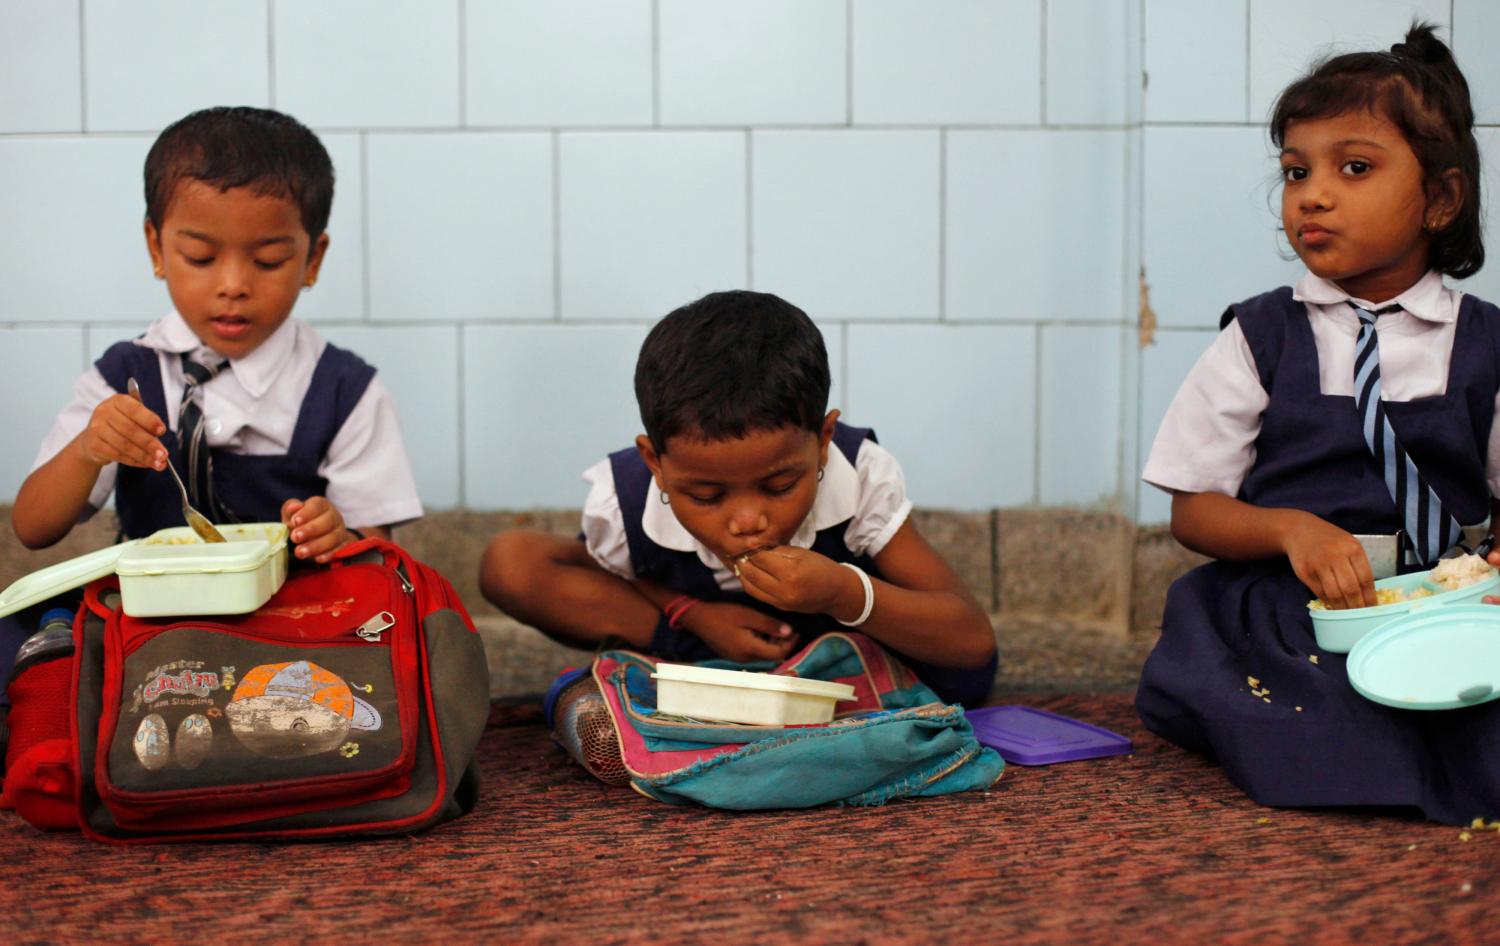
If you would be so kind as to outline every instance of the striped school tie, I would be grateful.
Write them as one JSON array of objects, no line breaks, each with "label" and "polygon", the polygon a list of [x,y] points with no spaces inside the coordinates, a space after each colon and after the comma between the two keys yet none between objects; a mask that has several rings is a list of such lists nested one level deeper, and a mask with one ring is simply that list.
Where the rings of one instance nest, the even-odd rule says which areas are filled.
[{"label": "striped school tie", "polygon": [[1381,466],[1384,480],[1404,523],[1408,563],[1431,564],[1460,539],[1460,524],[1446,509],[1398,441],[1387,417],[1381,398],[1378,340],[1376,330],[1376,317],[1400,310],[1401,306],[1393,304],[1374,311],[1367,310],[1350,302],[1362,325],[1357,336],[1354,369],[1354,389],[1366,443],[1377,463]]},{"label": "striped school tie", "polygon": [[212,460],[210,448],[204,441],[204,424],[200,388],[227,366],[229,361],[206,349],[200,355],[208,364],[192,359],[189,352],[180,356],[185,385],[179,410],[177,429],[186,464],[186,479],[192,505],[218,522],[226,521],[214,501],[212,486]]}]

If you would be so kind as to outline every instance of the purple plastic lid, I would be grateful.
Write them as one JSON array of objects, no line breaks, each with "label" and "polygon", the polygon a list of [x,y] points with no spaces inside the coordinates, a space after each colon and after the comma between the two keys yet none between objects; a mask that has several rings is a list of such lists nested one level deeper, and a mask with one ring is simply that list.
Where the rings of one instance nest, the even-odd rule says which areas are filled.
[{"label": "purple plastic lid", "polygon": [[996,706],[966,710],[965,714],[979,742],[996,749],[1007,762],[1030,766],[1124,754],[1133,748],[1130,740],[1111,731],[1050,712],[1023,706]]}]

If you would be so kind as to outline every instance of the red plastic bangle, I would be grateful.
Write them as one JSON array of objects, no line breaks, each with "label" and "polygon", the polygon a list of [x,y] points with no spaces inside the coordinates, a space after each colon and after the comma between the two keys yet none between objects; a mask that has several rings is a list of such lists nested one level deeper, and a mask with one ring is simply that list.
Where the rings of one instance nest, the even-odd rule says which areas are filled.
[{"label": "red plastic bangle", "polygon": [[699,603],[699,599],[686,595],[682,595],[670,601],[662,610],[668,619],[668,626],[675,629],[679,626],[679,622],[686,612]]}]

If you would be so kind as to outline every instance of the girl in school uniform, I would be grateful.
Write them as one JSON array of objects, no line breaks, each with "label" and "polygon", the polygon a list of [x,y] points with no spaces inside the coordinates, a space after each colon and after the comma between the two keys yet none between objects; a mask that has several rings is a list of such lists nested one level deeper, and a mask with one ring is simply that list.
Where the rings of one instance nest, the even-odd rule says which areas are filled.
[{"label": "girl in school uniform", "polygon": [[1459,527],[1484,522],[1500,493],[1500,309],[1442,283],[1474,274],[1482,265],[1479,158],[1467,85],[1448,49],[1427,25],[1418,24],[1388,52],[1353,53],[1326,60],[1281,93],[1269,130],[1281,154],[1283,230],[1309,272],[1296,284],[1229,306],[1217,339],[1192,370],[1165,416],[1142,478],[1172,494],[1172,531],[1182,544],[1218,559],[1179,578],[1169,592],[1160,640],[1144,667],[1136,705],[1147,728],[1186,748],[1215,757],[1233,782],[1258,803],[1280,806],[1415,806],[1433,820],[1457,824],[1500,815],[1500,702],[1438,713],[1394,709],[1363,698],[1348,683],[1344,656],[1318,650],[1306,606],[1316,596],[1333,609],[1375,605],[1372,566],[1358,535],[1382,535],[1399,544],[1402,571],[1429,568],[1460,539]]}]

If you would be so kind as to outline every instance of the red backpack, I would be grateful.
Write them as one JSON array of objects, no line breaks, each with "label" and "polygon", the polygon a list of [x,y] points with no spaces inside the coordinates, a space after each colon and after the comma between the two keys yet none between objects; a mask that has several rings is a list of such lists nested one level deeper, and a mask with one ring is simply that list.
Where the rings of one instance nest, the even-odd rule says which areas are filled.
[{"label": "red backpack", "polygon": [[89,584],[74,622],[71,644],[48,654],[21,654],[9,688],[11,741],[1,802],[41,828],[78,828],[99,841],[155,841],[206,838],[291,838],[416,832],[471,810],[477,798],[477,777],[472,758],[488,714],[488,672],[480,640],[464,607],[445,578],[391,542],[370,538],[341,549],[329,567],[295,571],[276,594],[253,614],[220,617],[134,618],[120,612],[114,576]]}]

